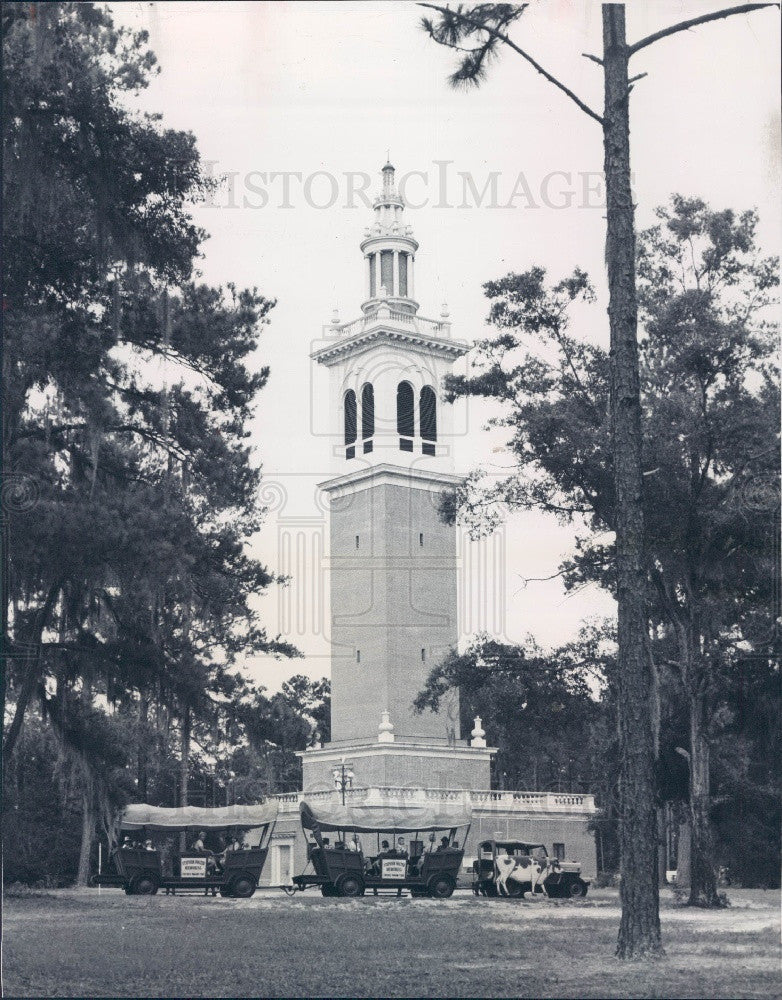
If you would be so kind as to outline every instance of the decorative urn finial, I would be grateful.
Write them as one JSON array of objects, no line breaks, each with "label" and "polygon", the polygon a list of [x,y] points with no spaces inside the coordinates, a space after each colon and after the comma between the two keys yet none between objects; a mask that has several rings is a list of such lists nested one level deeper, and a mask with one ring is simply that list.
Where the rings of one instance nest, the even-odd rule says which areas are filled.
[{"label": "decorative urn finial", "polygon": [[476,716],[474,720],[475,725],[471,733],[471,747],[486,747],[485,732],[482,727],[482,721],[480,716]]},{"label": "decorative urn finial", "polygon": [[390,720],[389,711],[383,711],[381,715],[381,721],[378,730],[378,743],[390,743],[394,742],[394,727]]}]

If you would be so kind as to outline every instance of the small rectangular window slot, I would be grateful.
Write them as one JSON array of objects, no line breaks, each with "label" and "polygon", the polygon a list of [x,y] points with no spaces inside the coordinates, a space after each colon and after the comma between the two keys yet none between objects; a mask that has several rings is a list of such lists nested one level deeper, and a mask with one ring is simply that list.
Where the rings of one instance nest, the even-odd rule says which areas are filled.
[{"label": "small rectangular window slot", "polygon": [[423,533],[419,533],[419,546],[423,548],[424,542],[424,537]]},{"label": "small rectangular window slot", "polygon": [[355,548],[359,550],[360,540],[360,536],[357,534],[355,537]]},{"label": "small rectangular window slot", "polygon": [[361,662],[361,654],[360,650],[356,650],[356,662],[359,663]]},{"label": "small rectangular window slot", "polygon": [[421,658],[422,662],[426,660],[426,653],[425,648],[421,648]]},{"label": "small rectangular window slot", "polygon": [[401,451],[409,452],[413,452],[413,441],[410,439],[400,438],[399,445]]},{"label": "small rectangular window slot", "polygon": [[436,456],[436,447],[434,443],[424,442],[422,444],[422,454],[429,456]]},{"label": "small rectangular window slot", "polygon": [[363,442],[363,451],[365,454],[373,452],[373,439],[368,439]]},{"label": "small rectangular window slot", "polygon": [[346,459],[353,459],[355,456],[355,447],[356,446],[352,445],[346,448]]}]

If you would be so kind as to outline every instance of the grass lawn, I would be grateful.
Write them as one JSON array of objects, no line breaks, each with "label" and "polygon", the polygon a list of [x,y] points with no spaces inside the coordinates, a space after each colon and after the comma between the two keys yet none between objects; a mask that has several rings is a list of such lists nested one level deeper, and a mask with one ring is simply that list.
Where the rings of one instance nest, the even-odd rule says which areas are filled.
[{"label": "grass lawn", "polygon": [[4,901],[3,982],[5,996],[216,997],[628,997],[768,998],[780,997],[779,892],[733,890],[731,909],[713,912],[682,909],[666,893],[663,903],[664,960],[626,964],[613,958],[619,911],[616,890],[596,890],[584,901],[479,900],[461,891],[447,902],[369,897],[358,900],[329,900],[308,892],[289,900],[280,892],[261,892],[248,901],[198,897],[126,897],[120,890],[58,891]]}]

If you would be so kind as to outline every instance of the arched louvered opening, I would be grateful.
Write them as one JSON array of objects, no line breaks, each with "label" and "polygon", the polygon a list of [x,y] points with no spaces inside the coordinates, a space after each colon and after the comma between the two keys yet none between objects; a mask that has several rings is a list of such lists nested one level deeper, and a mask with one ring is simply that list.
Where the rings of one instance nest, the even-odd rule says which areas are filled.
[{"label": "arched louvered opening", "polygon": [[351,389],[346,392],[344,398],[344,440],[346,448],[346,459],[350,459],[355,457],[355,444],[357,437],[357,404],[355,392]]},{"label": "arched louvered opening", "polygon": [[436,394],[430,386],[425,386],[421,389],[420,398],[420,423],[423,454],[434,456],[436,451],[435,443],[437,438]]},{"label": "arched louvered opening", "polygon": [[414,402],[414,390],[408,381],[401,381],[397,389],[397,431],[400,439],[399,446],[402,451],[413,452],[413,440],[415,433]]},{"label": "arched louvered opening", "polygon": [[362,389],[361,400],[361,418],[363,449],[364,453],[369,453],[373,451],[373,440],[375,429],[374,398],[374,391],[372,383],[365,383]]}]

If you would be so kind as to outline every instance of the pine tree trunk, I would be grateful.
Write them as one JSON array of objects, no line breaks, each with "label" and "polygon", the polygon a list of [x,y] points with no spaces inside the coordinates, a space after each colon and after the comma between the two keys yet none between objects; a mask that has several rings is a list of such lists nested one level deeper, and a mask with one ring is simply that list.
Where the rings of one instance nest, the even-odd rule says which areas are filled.
[{"label": "pine tree trunk", "polygon": [[[191,717],[189,707],[184,707],[182,717],[181,747],[180,782],[180,806],[188,806],[189,773],[190,739]],[[180,835],[180,850],[184,851],[186,847],[186,837],[184,831]]]},{"label": "pine tree trunk", "polygon": [[86,886],[89,880],[90,870],[91,852],[95,837],[95,816],[92,780],[85,774],[83,781],[82,802],[82,832],[77,876],[76,881],[76,886]]},{"label": "pine tree trunk", "polygon": [[690,780],[690,888],[689,905],[703,907],[716,907],[720,905],[715,868],[713,862],[713,840],[710,816],[711,803],[710,786],[710,749],[705,733],[704,703],[697,692],[692,692],[690,699]]},{"label": "pine tree trunk", "polygon": [[137,783],[139,796],[142,802],[147,802],[148,786],[148,750],[147,746],[148,734],[148,718],[149,704],[148,697],[142,692],[140,697],[139,708],[139,736],[137,760]]},{"label": "pine tree trunk", "polygon": [[649,716],[652,691],[644,647],[646,629],[641,460],[641,425],[637,331],[634,213],[630,181],[628,61],[624,4],[603,4],[604,76],[605,80],[604,141],[607,206],[606,260],[608,273],[611,350],[611,429],[615,492],[616,570],[618,610],[618,713],[621,761],[620,799],[621,895],[622,911],[616,955],[631,958],[661,953],[652,724]]}]

